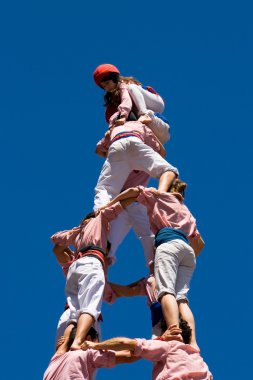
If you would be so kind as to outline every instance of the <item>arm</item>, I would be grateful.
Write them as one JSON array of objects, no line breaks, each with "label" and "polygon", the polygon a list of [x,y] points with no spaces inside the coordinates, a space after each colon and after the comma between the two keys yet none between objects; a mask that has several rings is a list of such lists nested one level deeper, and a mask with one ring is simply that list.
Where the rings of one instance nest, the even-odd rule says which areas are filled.
[{"label": "arm", "polygon": [[197,236],[195,237],[191,237],[189,238],[190,242],[190,245],[193,249],[195,253],[195,256],[196,258],[204,247],[205,244],[201,236]]},{"label": "arm", "polygon": [[[125,199],[132,198],[136,199],[138,196],[140,192],[141,191],[137,188],[130,188],[122,192],[117,196],[110,202],[106,205],[100,208],[101,211],[103,209],[109,207],[116,203]],[[123,205],[122,205],[123,207],[125,206]]]},{"label": "arm", "polygon": [[132,339],[120,337],[118,338],[112,338],[99,343],[97,343],[89,341],[85,341],[82,347],[82,349],[86,349],[91,348],[95,350],[106,350],[121,351],[123,350],[134,351],[135,348],[137,343],[135,339]]},{"label": "arm", "polygon": [[131,352],[126,350],[122,351],[115,352],[116,362],[116,364],[128,364],[132,363],[141,359],[140,357],[136,357],[132,356]]},{"label": "arm", "polygon": [[134,296],[147,295],[143,291],[144,286],[141,285],[144,279],[144,278],[141,279],[128,285],[121,285],[113,283],[110,283],[110,285],[114,292],[116,293],[117,297],[130,297]]},{"label": "arm", "polygon": [[74,253],[70,248],[65,246],[61,246],[57,244],[53,247],[53,251],[56,257],[58,262],[62,264],[64,264],[68,262],[72,259],[71,254],[73,257]]}]

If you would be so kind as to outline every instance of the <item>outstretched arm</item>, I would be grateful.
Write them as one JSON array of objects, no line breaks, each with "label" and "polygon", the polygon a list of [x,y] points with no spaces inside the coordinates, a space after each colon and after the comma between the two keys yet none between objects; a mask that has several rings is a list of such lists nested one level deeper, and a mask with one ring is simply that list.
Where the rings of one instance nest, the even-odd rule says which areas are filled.
[{"label": "outstretched arm", "polygon": [[205,244],[201,236],[197,236],[195,237],[191,237],[189,238],[190,242],[190,246],[193,248],[196,258],[200,253],[202,249],[203,249]]},{"label": "outstretched arm", "polygon": [[142,291],[143,287],[141,285],[141,280],[144,280],[144,278],[141,279],[128,285],[123,285],[112,283],[109,284],[118,297],[130,297],[134,296],[145,295]]},{"label": "outstretched arm", "polygon": [[[105,208],[109,207],[118,202],[121,201],[125,200],[129,198],[133,198],[132,202],[131,203],[137,198],[140,192],[140,191],[137,187],[135,188],[130,188],[122,192],[111,201],[109,203],[99,209],[101,210]],[[124,207],[123,203],[122,206]]]},{"label": "outstretched arm", "polygon": [[87,350],[85,349],[91,348],[95,350],[106,350],[121,351],[123,350],[134,351],[135,348],[137,343],[135,339],[132,339],[121,337],[117,338],[112,338],[99,343],[97,343],[89,341],[85,341],[82,346],[82,349]]}]

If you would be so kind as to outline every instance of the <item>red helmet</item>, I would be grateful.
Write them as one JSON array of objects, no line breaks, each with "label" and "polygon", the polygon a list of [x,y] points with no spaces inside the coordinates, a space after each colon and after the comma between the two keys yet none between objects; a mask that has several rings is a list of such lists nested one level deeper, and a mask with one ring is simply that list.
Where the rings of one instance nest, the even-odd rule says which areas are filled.
[{"label": "red helmet", "polygon": [[93,74],[93,76],[95,83],[99,86],[105,77],[109,75],[111,73],[115,73],[120,74],[120,73],[116,66],[115,66],[111,64],[100,64],[95,70]]}]

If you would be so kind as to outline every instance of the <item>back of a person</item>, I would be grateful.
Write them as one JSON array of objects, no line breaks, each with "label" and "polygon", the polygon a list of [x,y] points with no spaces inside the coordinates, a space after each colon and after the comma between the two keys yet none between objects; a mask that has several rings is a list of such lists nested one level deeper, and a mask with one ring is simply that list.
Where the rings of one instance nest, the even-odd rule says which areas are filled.
[{"label": "back of a person", "polygon": [[49,366],[45,372],[43,380],[88,380],[92,379],[92,376],[95,369],[90,363],[88,367],[88,359],[89,351],[76,350],[78,351],[69,351],[64,354],[55,355],[51,360]]},{"label": "back of a person", "polygon": [[193,346],[176,341],[172,341],[163,343],[168,345],[168,355],[161,355],[161,360],[155,363],[153,369],[153,380],[197,380],[212,380],[212,376],[210,372],[206,363],[205,363],[198,350],[193,347]]}]

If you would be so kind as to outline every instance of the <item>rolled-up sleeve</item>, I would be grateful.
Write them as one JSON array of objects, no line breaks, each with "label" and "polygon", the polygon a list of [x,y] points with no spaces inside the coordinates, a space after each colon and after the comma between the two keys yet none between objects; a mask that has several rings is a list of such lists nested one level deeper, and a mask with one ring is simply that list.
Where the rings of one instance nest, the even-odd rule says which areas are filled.
[{"label": "rolled-up sleeve", "polygon": [[122,203],[118,202],[112,206],[108,207],[101,211],[101,214],[103,218],[107,219],[108,223],[109,222],[115,219],[124,209],[121,204]]},{"label": "rolled-up sleeve", "polygon": [[58,232],[51,236],[51,240],[53,244],[57,244],[61,246],[63,246],[72,245],[75,240],[76,236],[80,233],[80,227],[76,227],[71,230],[66,230]]},{"label": "rolled-up sleeve", "polygon": [[89,350],[89,357],[90,359],[93,363],[95,367],[100,368],[104,367],[105,368],[110,368],[115,366],[116,364],[116,357],[114,352],[112,351],[99,351]]},{"label": "rolled-up sleeve", "polygon": [[133,355],[137,357],[141,357],[152,361],[157,361],[161,360],[161,359],[164,354],[167,355],[169,351],[169,345],[165,342],[157,340],[151,340],[141,339],[137,338],[136,341],[137,343],[133,352]]}]

